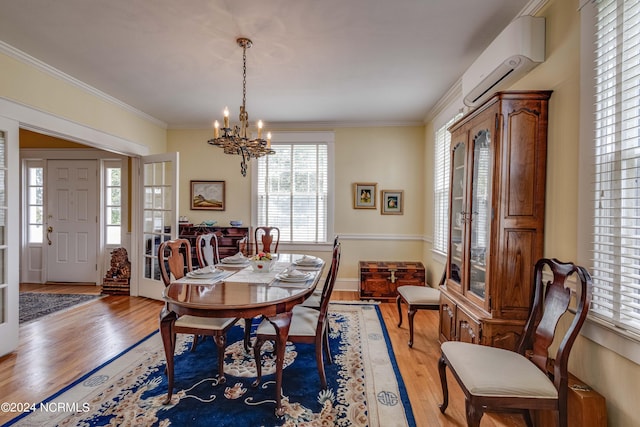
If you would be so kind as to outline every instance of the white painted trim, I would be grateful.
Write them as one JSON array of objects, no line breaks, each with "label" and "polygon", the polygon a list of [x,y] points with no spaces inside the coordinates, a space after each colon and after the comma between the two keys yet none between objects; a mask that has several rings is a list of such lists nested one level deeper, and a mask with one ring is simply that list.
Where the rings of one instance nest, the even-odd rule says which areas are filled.
[{"label": "white painted trim", "polygon": [[0,96],[0,115],[18,121],[21,128],[82,144],[95,148],[131,156],[142,156],[149,154],[149,148],[144,145],[107,133],[67,119],[17,102]]},{"label": "white painted trim", "polygon": [[152,123],[165,129],[167,128],[167,124],[127,104],[87,84],[37,59],[0,40],[0,53],[5,54],[52,77],[61,80],[82,90],[98,98],[125,110]]},{"label": "white painted trim", "polygon": [[523,16],[535,16],[548,2],[548,0],[531,0],[523,9],[519,14],[518,17]]},{"label": "white painted trim", "polygon": [[338,233],[340,237],[340,240],[372,240],[395,241],[425,241],[424,236],[420,235],[411,235],[389,234],[346,234]]}]

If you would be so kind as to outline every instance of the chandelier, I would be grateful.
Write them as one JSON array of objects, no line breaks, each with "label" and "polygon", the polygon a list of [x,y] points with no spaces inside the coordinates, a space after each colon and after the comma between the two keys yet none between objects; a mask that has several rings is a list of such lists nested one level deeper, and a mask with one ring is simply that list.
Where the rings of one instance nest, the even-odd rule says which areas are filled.
[{"label": "chandelier", "polygon": [[247,163],[252,158],[258,158],[266,155],[275,154],[275,151],[271,149],[271,134],[268,132],[266,140],[262,138],[262,130],[263,124],[261,120],[257,122],[257,138],[251,139],[248,135],[248,113],[246,109],[246,50],[252,46],[252,41],[247,38],[238,38],[237,43],[243,50],[243,93],[242,104],[240,107],[239,124],[231,128],[229,124],[229,110],[225,106],[223,120],[223,126],[221,129],[217,119],[214,124],[214,138],[207,141],[210,144],[217,147],[223,148],[225,154],[234,154],[242,156],[241,167],[241,174],[246,177],[247,167]]}]

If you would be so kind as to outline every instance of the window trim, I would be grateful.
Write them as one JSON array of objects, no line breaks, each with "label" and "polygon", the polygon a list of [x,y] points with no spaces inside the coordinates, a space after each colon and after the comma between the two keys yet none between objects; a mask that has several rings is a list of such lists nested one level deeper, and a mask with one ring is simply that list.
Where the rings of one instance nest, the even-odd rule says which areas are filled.
[{"label": "window trim", "polygon": [[[296,250],[300,251],[307,250],[331,250],[331,244],[334,234],[335,180],[335,157],[334,153],[335,149],[335,133],[326,131],[311,131],[307,132],[272,132],[272,143],[276,144],[281,143],[311,144],[326,143],[327,145],[327,216],[327,233],[326,242],[313,243],[309,242],[302,243],[290,242],[280,243],[280,248],[284,250]],[[251,224],[254,229],[257,225],[258,212],[257,169],[257,161],[250,162],[251,174]]]},{"label": "window trim", "polygon": [[[595,57],[594,46],[595,37],[596,9],[593,1],[589,1],[582,4],[580,10],[581,27],[580,42],[580,117],[579,164],[587,167],[579,167],[578,178],[578,226],[577,247],[578,263],[582,265],[590,265],[590,244],[592,231],[591,226],[593,222],[593,211],[590,199],[590,183],[592,179],[593,163],[592,152],[594,135],[593,120],[595,109],[594,97],[595,93],[595,69],[593,65]],[[581,334],[598,344],[640,365],[640,337],[630,332],[619,328],[603,319],[589,315],[582,329]]]}]

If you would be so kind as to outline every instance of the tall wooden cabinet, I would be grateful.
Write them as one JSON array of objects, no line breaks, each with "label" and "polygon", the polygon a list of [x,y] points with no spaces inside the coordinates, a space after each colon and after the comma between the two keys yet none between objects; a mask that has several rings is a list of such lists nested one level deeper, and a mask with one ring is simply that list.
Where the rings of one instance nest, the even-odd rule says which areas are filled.
[{"label": "tall wooden cabinet", "polygon": [[440,341],[459,340],[510,349],[514,349],[524,328],[533,290],[533,269],[536,262],[543,254],[547,128],[547,110],[550,91],[512,92],[499,93],[451,126],[451,162],[449,228],[449,243],[446,272],[447,279],[441,289],[440,322]]}]

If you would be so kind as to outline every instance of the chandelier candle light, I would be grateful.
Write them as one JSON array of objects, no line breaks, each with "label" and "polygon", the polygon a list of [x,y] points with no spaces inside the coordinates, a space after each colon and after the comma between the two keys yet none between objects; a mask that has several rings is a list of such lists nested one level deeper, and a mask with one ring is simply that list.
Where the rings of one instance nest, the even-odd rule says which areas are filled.
[{"label": "chandelier candle light", "polygon": [[236,154],[242,156],[241,167],[242,176],[246,176],[247,168],[247,162],[252,158],[258,158],[266,155],[275,154],[275,151],[271,149],[271,134],[268,132],[266,140],[262,138],[263,123],[260,119],[257,124],[257,138],[251,139],[247,136],[248,130],[248,113],[246,109],[246,50],[252,46],[252,41],[247,38],[238,38],[237,43],[243,50],[243,95],[239,118],[240,123],[231,128],[229,122],[229,109],[225,106],[223,120],[223,126],[221,129],[217,119],[214,124],[214,138],[209,140],[208,143],[224,149],[224,154]]}]

